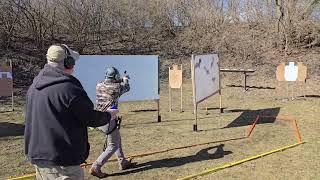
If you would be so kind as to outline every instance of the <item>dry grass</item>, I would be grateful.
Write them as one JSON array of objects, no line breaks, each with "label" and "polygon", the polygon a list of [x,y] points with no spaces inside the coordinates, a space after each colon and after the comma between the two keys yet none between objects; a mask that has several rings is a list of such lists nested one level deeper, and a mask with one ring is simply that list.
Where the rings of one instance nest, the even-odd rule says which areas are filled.
[{"label": "dry grass", "polygon": [[[124,119],[121,131],[124,150],[127,155],[160,150],[199,143],[239,138],[244,136],[248,126],[244,126],[225,128],[230,123],[239,117],[242,117],[239,125],[253,120],[256,114],[256,110],[260,110],[274,108],[270,113],[289,114],[297,118],[302,137],[306,144],[230,168],[202,177],[202,179],[316,179],[320,176],[318,150],[320,146],[319,137],[320,127],[317,119],[320,115],[319,108],[319,98],[300,98],[293,101],[275,100],[276,94],[286,95],[286,91],[279,92],[273,89],[261,89],[253,88],[244,93],[242,88],[224,86],[231,81],[224,79],[223,104],[227,109],[226,113],[221,114],[215,109],[219,104],[218,97],[213,97],[200,106],[198,128],[202,131],[192,132],[193,117],[192,110],[192,98],[191,86],[189,82],[184,84],[184,113],[178,112],[180,106],[179,91],[174,91],[173,105],[175,111],[168,113],[168,103],[167,84],[162,83],[161,102],[161,109],[162,123],[156,123],[156,111],[134,112],[132,110],[151,109],[156,109],[156,104],[151,102],[123,104],[120,107]],[[174,179],[199,172],[215,167],[284,146],[295,143],[294,133],[291,125],[282,121],[276,121],[272,123],[262,123],[257,126],[251,139],[244,139],[215,143],[158,154],[134,159],[139,164],[137,168],[123,172],[119,171],[116,162],[109,162],[102,169],[111,175],[107,179]],[[0,113],[0,125],[1,131],[0,143],[1,147],[0,158],[0,179],[11,176],[21,175],[33,171],[32,167],[25,159],[23,152],[23,137],[19,130],[23,121],[21,107],[14,112]],[[93,161],[102,150],[104,138],[100,132],[94,130],[90,132],[91,152],[88,162]],[[254,86],[275,87],[274,82],[259,81],[258,77],[253,77],[248,83],[256,82]],[[319,87],[310,82],[307,91],[307,95],[317,95]],[[204,109],[206,103],[210,109],[207,116]],[[88,168],[86,168],[86,179],[95,179],[87,174]],[[233,79],[233,82],[240,83],[240,79]],[[294,88],[296,93],[300,92],[298,88]],[[265,110],[259,113],[267,113]],[[18,132],[13,134],[9,132]]]}]

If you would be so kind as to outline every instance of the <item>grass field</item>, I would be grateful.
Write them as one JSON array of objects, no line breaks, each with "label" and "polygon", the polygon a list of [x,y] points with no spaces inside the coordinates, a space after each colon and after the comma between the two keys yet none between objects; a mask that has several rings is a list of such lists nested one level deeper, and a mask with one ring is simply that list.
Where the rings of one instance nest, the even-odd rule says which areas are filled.
[{"label": "grass field", "polygon": [[[180,95],[178,90],[173,91],[173,111],[168,113],[168,91],[166,82],[161,83],[161,97],[160,106],[162,119],[162,123],[157,123],[157,111],[143,111],[146,110],[154,110],[157,106],[152,102],[128,103],[120,105],[121,113],[123,117],[123,125],[121,131],[124,150],[127,156],[142,153],[201,143],[219,141],[215,143],[166,152],[134,159],[138,164],[136,168],[122,172],[118,170],[117,162],[108,162],[102,169],[110,175],[107,179],[174,179],[201,172],[205,170],[256,155],[285,146],[296,143],[293,127],[290,123],[283,121],[269,121],[265,119],[255,128],[252,138],[243,138],[252,122],[258,114],[269,115],[289,115],[297,118],[302,138],[306,143],[299,146],[233,167],[225,169],[209,175],[198,177],[202,179],[320,179],[319,151],[320,147],[319,133],[320,129],[319,117],[320,113],[319,85],[310,80],[306,89],[307,98],[300,97],[292,101],[283,99],[287,94],[285,89],[286,85],[281,86],[282,90],[273,89],[277,85],[271,81],[259,81],[258,77],[249,80],[255,87],[245,92],[242,87],[230,87],[225,85],[231,84],[231,80],[223,79],[223,105],[226,113],[220,114],[218,109],[219,103],[219,96],[212,97],[200,105],[199,109],[198,132],[192,132],[192,126],[194,122],[191,85],[189,81],[183,85],[184,93],[183,101],[184,112],[179,114],[180,102]],[[33,167],[27,162],[23,153],[23,117],[22,112],[23,100],[14,112],[0,112],[0,180],[12,176],[17,176],[33,172]],[[104,140],[104,136],[96,130],[90,130],[90,136],[91,150],[88,162],[92,162],[101,152]],[[295,95],[303,95],[300,87],[296,85],[293,89]],[[89,166],[85,171],[86,179],[96,179],[88,175]],[[207,105],[210,109],[207,116],[204,109]],[[240,81],[233,81],[232,83],[240,84]],[[2,109],[10,107],[6,105]]]}]

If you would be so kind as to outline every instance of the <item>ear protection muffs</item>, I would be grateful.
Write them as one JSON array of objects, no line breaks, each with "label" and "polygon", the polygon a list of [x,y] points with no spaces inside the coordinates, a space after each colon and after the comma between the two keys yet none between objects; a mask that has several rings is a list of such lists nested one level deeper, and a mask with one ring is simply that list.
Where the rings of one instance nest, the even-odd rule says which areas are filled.
[{"label": "ear protection muffs", "polygon": [[114,69],[116,73],[114,74],[114,78],[117,82],[118,81],[121,79],[119,71],[115,68]]},{"label": "ear protection muffs", "polygon": [[121,79],[119,71],[114,67],[109,67],[108,69],[107,67],[106,73],[106,77],[107,79],[111,79],[116,81],[120,81]]},{"label": "ear protection muffs", "polygon": [[71,55],[70,51],[69,51],[68,47],[64,46],[66,45],[61,44],[60,46],[65,50],[66,58],[65,56],[64,63],[64,67],[67,69],[71,69],[73,68],[75,64],[75,60]]}]

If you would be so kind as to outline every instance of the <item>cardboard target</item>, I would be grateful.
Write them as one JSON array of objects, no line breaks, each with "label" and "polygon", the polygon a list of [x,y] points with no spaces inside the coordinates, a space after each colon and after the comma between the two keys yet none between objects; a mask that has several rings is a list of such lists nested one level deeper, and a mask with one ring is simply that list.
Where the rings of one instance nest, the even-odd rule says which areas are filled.
[{"label": "cardboard target", "polygon": [[298,62],[298,77],[297,81],[306,81],[307,75],[307,67],[303,65],[303,64],[302,62]]},{"label": "cardboard target", "polygon": [[281,63],[278,67],[277,65],[276,75],[276,79],[279,81],[285,81],[284,73],[285,71],[285,63]]},{"label": "cardboard target", "polygon": [[172,68],[169,69],[169,82],[170,88],[175,88],[177,89],[181,87],[182,85],[182,73],[181,64],[180,66],[180,70],[178,66],[179,65],[172,65]]},{"label": "cardboard target", "polygon": [[6,64],[7,63],[3,63],[1,64],[0,65],[0,96],[11,96],[13,91],[13,81],[12,72],[12,68],[11,66]]}]

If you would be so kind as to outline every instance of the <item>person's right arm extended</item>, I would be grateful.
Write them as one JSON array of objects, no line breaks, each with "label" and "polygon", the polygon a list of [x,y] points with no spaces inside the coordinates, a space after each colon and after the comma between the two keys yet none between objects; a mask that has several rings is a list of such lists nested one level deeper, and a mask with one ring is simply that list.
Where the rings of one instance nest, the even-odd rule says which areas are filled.
[{"label": "person's right arm extended", "polygon": [[92,127],[97,127],[102,126],[108,124],[117,113],[117,110],[111,110],[108,112],[103,112],[94,110],[94,106],[90,99],[86,96],[84,95],[80,95],[73,99],[70,104],[69,107],[74,114],[81,122],[87,126]]}]

